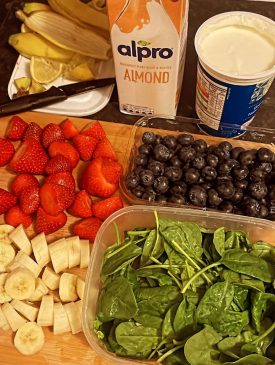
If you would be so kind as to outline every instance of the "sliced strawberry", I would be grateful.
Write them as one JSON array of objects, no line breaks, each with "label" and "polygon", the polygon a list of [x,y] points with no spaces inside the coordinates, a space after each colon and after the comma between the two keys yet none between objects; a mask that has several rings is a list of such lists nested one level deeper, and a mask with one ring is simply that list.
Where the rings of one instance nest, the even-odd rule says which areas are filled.
[{"label": "sliced strawberry", "polygon": [[66,139],[71,139],[79,133],[79,132],[71,120],[67,118],[61,123],[60,127],[62,128],[64,135]]},{"label": "sliced strawberry", "polygon": [[51,158],[55,157],[56,155],[60,154],[67,158],[70,162],[72,170],[74,168],[75,168],[79,161],[79,154],[76,148],[69,143],[64,141],[57,141],[50,144],[48,151]]},{"label": "sliced strawberry", "polygon": [[20,206],[16,205],[9,209],[5,214],[5,220],[6,224],[12,225],[12,226],[16,227],[21,224],[26,228],[30,226],[32,223],[33,219],[31,215],[26,214],[21,210]]},{"label": "sliced strawberry", "polygon": [[98,142],[98,140],[93,137],[87,136],[80,134],[79,134],[73,138],[73,142],[77,149],[79,153],[82,160],[87,161],[91,159],[96,146]]},{"label": "sliced strawberry", "polygon": [[64,141],[65,139],[65,137],[63,131],[59,125],[51,123],[48,124],[48,125],[44,127],[42,135],[42,143],[45,148],[49,148],[48,147],[52,142],[59,141]]},{"label": "sliced strawberry", "polygon": [[56,156],[49,160],[46,166],[45,167],[45,173],[49,175],[60,172],[67,172],[71,171],[71,166],[70,162],[67,158],[62,155],[56,155]]},{"label": "sliced strawberry", "polygon": [[49,183],[45,183],[40,190],[40,200],[42,208],[49,214],[54,216],[58,214],[66,209],[73,203],[74,199],[74,192],[70,189],[65,186],[61,185],[53,184]]},{"label": "sliced strawberry", "polygon": [[98,157],[104,158],[108,158],[117,161],[117,157],[115,152],[110,142],[107,138],[105,138],[98,142],[98,143],[94,151],[93,157],[96,158],[100,158]]},{"label": "sliced strawberry", "polygon": [[35,212],[38,208],[40,204],[39,187],[34,186],[30,186],[30,187],[23,189],[20,195],[20,206],[22,210],[25,214],[31,214]]},{"label": "sliced strawberry", "polygon": [[87,125],[82,129],[81,134],[82,134],[96,138],[97,140],[101,140],[106,137],[105,131],[104,130],[101,125],[98,121],[93,121]]},{"label": "sliced strawberry", "polygon": [[91,198],[85,190],[81,190],[76,194],[75,199],[73,203],[68,210],[68,211],[71,215],[83,218],[87,218],[93,216],[92,205],[92,200]]},{"label": "sliced strawberry", "polygon": [[11,193],[1,188],[0,189],[0,214],[2,214],[9,210],[12,207],[16,205],[17,201],[17,197],[15,196]]},{"label": "sliced strawberry", "polygon": [[73,233],[83,239],[88,239],[92,241],[94,241],[97,233],[102,223],[101,220],[95,217],[93,217],[89,218],[83,219],[75,223],[73,227]]},{"label": "sliced strawberry", "polygon": [[104,163],[102,166],[102,172],[104,176],[107,181],[116,184],[118,184],[123,171],[122,166],[117,162],[112,160],[106,159],[104,159]]},{"label": "sliced strawberry", "polygon": [[36,139],[37,141],[41,141],[43,130],[37,123],[33,122],[32,122],[30,123],[29,123],[23,138],[24,141],[30,137]]},{"label": "sliced strawberry", "polygon": [[115,193],[118,187],[118,182],[110,181],[109,176],[121,174],[122,170],[121,166],[118,162],[106,159],[101,158],[97,158],[92,160],[90,164],[86,168],[83,173],[80,183],[82,189],[86,190],[89,194],[105,198],[109,197]]},{"label": "sliced strawberry", "polygon": [[20,196],[21,192],[25,189],[29,187],[39,187],[39,183],[38,181],[33,175],[29,174],[20,174],[16,176],[15,177],[11,184],[11,191],[18,197]]},{"label": "sliced strawberry", "polygon": [[0,138],[0,166],[4,166],[9,163],[13,156],[15,152],[14,146],[13,145],[8,139]]},{"label": "sliced strawberry", "polygon": [[49,183],[53,184],[62,185],[74,191],[75,189],[75,182],[74,178],[70,172],[59,172],[61,173],[56,173],[51,175],[46,178],[45,183]]},{"label": "sliced strawberry", "polygon": [[6,133],[7,138],[13,141],[15,141],[23,139],[23,137],[28,127],[28,125],[23,119],[18,116],[14,116],[10,119],[9,124]]},{"label": "sliced strawberry", "polygon": [[66,223],[67,221],[67,217],[65,213],[63,212],[59,213],[58,215],[54,216],[49,215],[43,208],[39,207],[37,213],[37,215],[35,225],[35,231],[38,233],[44,232],[46,236],[47,235],[56,231],[63,227]]},{"label": "sliced strawberry", "polygon": [[123,203],[120,197],[118,196],[114,196],[116,197],[111,197],[107,199],[98,202],[93,205],[93,212],[95,216],[103,221],[111,215],[111,214],[120,209],[123,208]]},{"label": "sliced strawberry", "polygon": [[13,171],[19,173],[42,174],[44,173],[44,168],[48,161],[48,157],[39,141],[35,139],[30,137],[21,144],[17,150],[10,163],[9,166]]}]

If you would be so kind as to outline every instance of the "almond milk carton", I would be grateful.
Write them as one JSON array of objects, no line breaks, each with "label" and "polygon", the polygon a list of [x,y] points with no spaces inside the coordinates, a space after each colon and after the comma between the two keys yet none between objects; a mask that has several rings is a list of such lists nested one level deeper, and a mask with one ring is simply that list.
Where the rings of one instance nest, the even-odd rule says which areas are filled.
[{"label": "almond milk carton", "polygon": [[119,97],[120,111],[128,114],[145,115],[158,114],[175,115],[180,95],[185,59],[187,36],[188,0],[107,0],[110,25],[111,37],[117,84]]}]

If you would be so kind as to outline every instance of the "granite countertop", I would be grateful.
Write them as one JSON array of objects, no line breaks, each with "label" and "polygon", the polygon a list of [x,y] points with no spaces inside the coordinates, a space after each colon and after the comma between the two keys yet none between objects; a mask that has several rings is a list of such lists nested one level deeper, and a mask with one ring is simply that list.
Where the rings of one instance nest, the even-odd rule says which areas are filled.
[{"label": "granite countertop", "polygon": [[[194,47],[194,36],[199,26],[207,19],[216,14],[228,11],[240,10],[241,11],[249,11],[261,14],[275,20],[275,4],[273,0],[263,1],[233,0],[190,0],[189,21],[187,52],[184,76],[180,101],[177,114],[186,117],[197,118],[194,110],[195,96],[197,57]],[[10,34],[18,32],[20,28],[20,24],[14,15],[15,10],[21,6],[23,2],[19,0],[0,0],[0,78],[1,82],[0,87],[0,103],[8,101],[7,86],[18,55],[17,52],[8,45],[7,40]],[[265,98],[263,103],[252,124],[255,126],[275,129],[274,117],[275,109],[275,82],[274,82]],[[108,105],[99,112],[88,117],[109,121],[119,121],[128,124],[132,124],[140,117],[126,115],[119,112],[117,92],[115,89]]]}]

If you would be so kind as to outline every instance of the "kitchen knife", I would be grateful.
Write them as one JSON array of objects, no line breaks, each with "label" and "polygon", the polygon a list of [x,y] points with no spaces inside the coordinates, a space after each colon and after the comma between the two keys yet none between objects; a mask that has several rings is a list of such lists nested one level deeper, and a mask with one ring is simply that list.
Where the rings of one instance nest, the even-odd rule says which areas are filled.
[{"label": "kitchen knife", "polygon": [[50,87],[47,91],[39,93],[24,96],[13,99],[4,104],[0,105],[0,117],[11,114],[19,113],[27,110],[31,110],[46,106],[55,103],[60,102],[66,99],[71,96],[93,90],[99,88],[107,86],[115,83],[116,79],[114,78],[105,78],[103,79],[98,79],[89,81],[85,81],[56,87],[54,86]]}]

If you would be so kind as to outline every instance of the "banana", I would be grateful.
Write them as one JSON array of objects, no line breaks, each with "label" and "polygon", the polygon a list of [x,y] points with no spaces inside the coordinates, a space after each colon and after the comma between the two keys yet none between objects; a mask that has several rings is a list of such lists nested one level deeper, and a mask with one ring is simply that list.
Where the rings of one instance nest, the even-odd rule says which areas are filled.
[{"label": "banana", "polygon": [[74,236],[72,237],[66,238],[67,243],[68,247],[68,258],[69,268],[72,268],[79,265],[80,263],[80,240],[78,236]]},{"label": "banana", "polygon": [[41,268],[45,266],[50,262],[50,258],[48,246],[46,238],[44,232],[42,232],[31,240],[31,244],[34,256],[36,261]]},{"label": "banana", "polygon": [[59,288],[60,276],[61,275],[56,274],[51,268],[47,266],[44,271],[42,275],[42,280],[47,287],[51,290],[55,290],[55,289]]},{"label": "banana", "polygon": [[72,334],[75,334],[81,332],[82,330],[81,316],[77,306],[74,302],[71,302],[64,305],[64,308],[66,312],[69,322],[71,328]]},{"label": "banana", "polygon": [[35,290],[35,277],[33,273],[29,270],[25,268],[18,268],[13,271],[7,275],[6,280],[4,286],[5,291],[10,297],[14,299],[23,300],[28,298],[32,295]]},{"label": "banana", "polygon": [[75,304],[77,307],[81,317],[82,317],[82,309],[83,301],[81,300],[79,300],[75,302]]},{"label": "banana", "polygon": [[4,288],[4,284],[6,280],[8,273],[4,273],[0,274],[0,304],[7,303],[5,302],[10,302],[12,299],[6,292]]},{"label": "banana", "polygon": [[77,283],[76,288],[78,297],[81,299],[83,299],[84,295],[85,283],[84,279],[83,281],[79,276],[77,279]]},{"label": "banana", "polygon": [[38,308],[35,307],[29,304],[19,300],[14,300],[10,303],[17,312],[22,315],[30,321],[32,322],[36,320],[38,313]]},{"label": "banana", "polygon": [[32,302],[40,301],[44,295],[48,294],[49,291],[47,287],[44,282],[43,282],[41,278],[37,278],[36,281],[35,291],[34,291],[30,297],[28,297],[28,300]]},{"label": "banana", "polygon": [[0,242],[6,243],[11,245],[12,241],[9,237],[9,235],[14,229],[14,227],[10,225],[6,224],[1,224],[0,227]]},{"label": "banana", "polygon": [[54,301],[52,296],[50,295],[47,295],[43,296],[40,306],[37,318],[37,324],[40,326],[51,326],[53,325],[54,305]]},{"label": "banana", "polygon": [[59,291],[59,295],[62,302],[67,302],[74,301],[78,299],[78,296],[76,291],[77,275],[76,275],[69,273],[63,273],[60,278]]},{"label": "banana", "polygon": [[0,328],[1,328],[5,331],[10,330],[11,328],[2,310],[2,308],[0,305]]},{"label": "banana", "polygon": [[30,256],[32,252],[32,247],[27,235],[26,234],[22,224],[18,226],[13,230],[11,232],[9,235],[9,237],[18,249],[21,250]]},{"label": "banana", "polygon": [[28,321],[19,314],[16,311],[11,305],[10,303],[6,303],[2,305],[2,310],[13,332],[17,331],[19,327],[20,327],[25,323]]},{"label": "banana", "polygon": [[22,267],[28,269],[33,273],[36,278],[38,277],[42,269],[35,261],[24,252],[21,250],[20,250],[15,257],[13,261],[7,268],[8,271],[11,271],[19,267]]},{"label": "banana", "polygon": [[71,329],[67,315],[65,310],[62,304],[60,303],[54,303],[54,317],[53,332],[55,335],[60,334],[71,331]]},{"label": "banana", "polygon": [[68,258],[68,247],[67,242],[65,238],[62,238],[52,243],[48,246],[51,259],[53,267],[55,272],[58,273],[67,269],[69,265]]},{"label": "banana", "polygon": [[18,351],[24,355],[32,355],[40,351],[43,347],[45,340],[43,329],[38,325],[34,322],[28,322],[21,326],[18,330],[14,338],[14,345]]},{"label": "banana", "polygon": [[33,31],[29,28],[23,23],[22,23],[20,28],[21,32],[22,33],[26,33],[31,32]]},{"label": "banana", "polygon": [[31,3],[25,3],[23,7],[23,9],[24,13],[29,14],[35,11],[49,11],[51,10],[50,6],[46,5],[46,4],[34,2],[29,2]]},{"label": "banana", "polygon": [[80,240],[80,268],[87,268],[90,260],[90,245],[89,240]]},{"label": "banana", "polygon": [[0,241],[0,273],[3,272],[7,271],[7,267],[13,260],[15,256],[15,251],[13,247],[10,244]]}]

